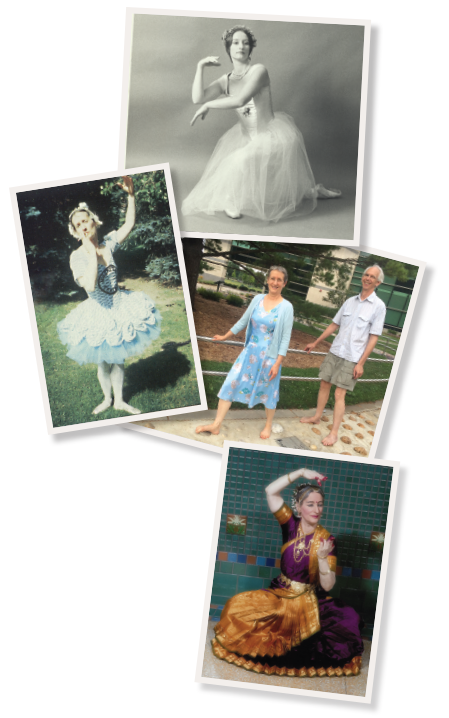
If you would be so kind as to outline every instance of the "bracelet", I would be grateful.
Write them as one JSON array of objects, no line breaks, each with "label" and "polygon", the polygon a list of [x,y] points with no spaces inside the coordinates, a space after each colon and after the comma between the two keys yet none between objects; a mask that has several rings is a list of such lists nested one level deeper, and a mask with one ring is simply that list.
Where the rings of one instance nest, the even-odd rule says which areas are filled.
[{"label": "bracelet", "polygon": [[319,573],[322,575],[326,575],[330,573],[331,573],[331,569],[329,567],[328,571],[324,572],[319,569]]},{"label": "bracelet", "polygon": [[292,483],[292,481],[290,477],[290,473],[287,474],[288,482],[291,483]]}]

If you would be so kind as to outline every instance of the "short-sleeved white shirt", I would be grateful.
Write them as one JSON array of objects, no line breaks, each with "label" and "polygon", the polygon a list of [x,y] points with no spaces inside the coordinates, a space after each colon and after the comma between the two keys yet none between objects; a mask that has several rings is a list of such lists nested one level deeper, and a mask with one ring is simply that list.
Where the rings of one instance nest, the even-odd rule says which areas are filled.
[{"label": "short-sleeved white shirt", "polygon": [[363,354],[371,334],[381,336],[385,319],[386,305],[374,292],[362,301],[360,294],[350,298],[346,301],[334,317],[333,322],[339,325],[340,329],[331,347],[330,352],[339,357],[354,362],[358,362]]}]

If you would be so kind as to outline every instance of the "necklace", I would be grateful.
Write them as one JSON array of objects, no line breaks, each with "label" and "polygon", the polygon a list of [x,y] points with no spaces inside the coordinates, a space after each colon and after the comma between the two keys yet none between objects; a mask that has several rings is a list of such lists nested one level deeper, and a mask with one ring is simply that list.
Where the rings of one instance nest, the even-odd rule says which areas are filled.
[{"label": "necklace", "polygon": [[307,547],[305,542],[306,536],[303,531],[300,523],[299,523],[295,542],[293,552],[295,562],[298,563],[305,557],[310,556],[310,553],[313,541],[311,539]]},{"label": "necklace", "polygon": [[249,65],[248,65],[244,72],[240,74],[236,74],[234,70],[231,73],[231,77],[232,77],[237,80],[241,80],[247,73],[249,70],[251,66]]}]

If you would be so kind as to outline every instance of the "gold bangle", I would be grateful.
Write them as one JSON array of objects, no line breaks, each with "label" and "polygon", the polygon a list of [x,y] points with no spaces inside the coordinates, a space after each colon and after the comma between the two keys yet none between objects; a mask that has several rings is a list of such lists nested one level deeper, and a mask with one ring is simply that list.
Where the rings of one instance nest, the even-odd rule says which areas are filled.
[{"label": "gold bangle", "polygon": [[290,473],[288,472],[287,476],[289,484],[290,483],[292,483],[292,480],[290,478]]},{"label": "gold bangle", "polygon": [[328,570],[329,571],[324,572],[319,569],[319,573],[322,575],[326,575],[330,573],[331,571],[330,567]]}]

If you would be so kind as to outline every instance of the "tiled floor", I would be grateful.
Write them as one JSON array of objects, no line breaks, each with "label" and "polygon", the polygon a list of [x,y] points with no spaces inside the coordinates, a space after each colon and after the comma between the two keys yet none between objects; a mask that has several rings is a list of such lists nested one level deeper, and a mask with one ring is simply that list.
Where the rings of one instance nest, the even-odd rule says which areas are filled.
[{"label": "tiled floor", "polygon": [[209,622],[203,663],[202,676],[205,677],[259,684],[325,692],[361,696],[365,696],[371,645],[370,641],[364,641],[365,650],[363,656],[361,672],[358,676],[325,678],[296,678],[259,675],[229,664],[215,657],[212,652],[211,641],[214,636],[214,622]]}]

